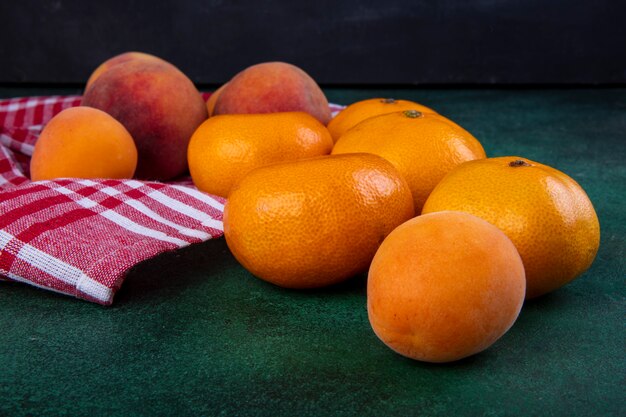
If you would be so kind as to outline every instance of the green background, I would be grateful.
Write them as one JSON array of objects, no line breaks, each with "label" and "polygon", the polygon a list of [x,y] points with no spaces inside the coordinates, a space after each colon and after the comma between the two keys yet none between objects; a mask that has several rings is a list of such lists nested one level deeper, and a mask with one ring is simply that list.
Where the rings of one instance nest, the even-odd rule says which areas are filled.
[{"label": "green background", "polygon": [[[626,162],[626,89],[400,89],[394,90],[326,89],[330,101],[345,104],[375,96],[411,99],[431,107],[465,127],[481,141],[489,156],[517,155],[550,165],[570,175],[583,186],[596,207],[602,230],[601,246],[594,264],[583,276],[556,292],[526,303],[515,325],[487,351],[452,364],[436,365],[412,361],[395,354],[378,340],[367,323],[365,273],[335,287],[311,291],[284,290],[252,277],[231,256],[222,238],[163,255],[134,267],[111,307],[104,307],[15,283],[0,283],[0,415],[131,415],[135,416],[208,415],[300,415],[387,416],[391,415],[554,416],[620,416],[626,414],[624,317]],[[0,97],[47,94],[80,93],[79,89],[2,88]]]}]

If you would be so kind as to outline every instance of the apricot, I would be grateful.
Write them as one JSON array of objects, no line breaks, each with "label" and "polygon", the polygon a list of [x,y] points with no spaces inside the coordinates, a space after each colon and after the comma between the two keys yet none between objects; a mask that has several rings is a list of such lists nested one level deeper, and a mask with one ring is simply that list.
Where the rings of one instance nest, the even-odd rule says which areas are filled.
[{"label": "apricot", "polygon": [[66,177],[79,178],[110,178],[123,179],[132,177],[137,164],[137,151],[132,138],[123,125],[106,113],[94,108],[77,106],[63,110],[48,122],[36,142],[30,164],[31,176],[32,181],[47,180]]},{"label": "apricot", "polygon": [[100,109],[110,114],[124,125],[135,141],[139,155],[136,177],[142,179],[167,180],[187,172],[187,147],[192,134],[199,125],[208,117],[206,105],[201,95],[190,80],[173,65],[161,60],[136,59],[115,65],[100,75],[83,95],[82,105]]},{"label": "apricot", "polygon": [[233,77],[221,92],[215,104],[214,114],[268,113],[277,112],[300,111],[309,113],[325,125],[331,120],[331,113],[326,97],[316,82],[304,71],[298,67],[284,62],[267,62],[250,66]]},{"label": "apricot", "polygon": [[522,260],[511,240],[499,229],[476,216],[461,212],[446,211],[419,216],[403,223],[388,235],[376,253],[369,269],[367,291],[368,314],[373,330],[380,339],[394,351],[410,358],[430,362],[449,362],[475,354],[489,347],[508,331],[518,316],[524,300],[526,280]]},{"label": "apricot", "polygon": [[85,90],[87,90],[100,75],[109,69],[116,65],[133,60],[140,60],[144,59],[149,60],[154,60],[163,61],[156,56],[145,53],[139,52],[126,52],[115,56],[107,60],[98,66],[93,72],[90,76],[86,83]]}]

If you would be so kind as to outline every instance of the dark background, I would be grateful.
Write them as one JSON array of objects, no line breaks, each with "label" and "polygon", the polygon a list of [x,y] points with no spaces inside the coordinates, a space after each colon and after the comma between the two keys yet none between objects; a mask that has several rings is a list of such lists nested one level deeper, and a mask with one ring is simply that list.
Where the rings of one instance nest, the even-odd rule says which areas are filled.
[{"label": "dark background", "polygon": [[626,2],[615,0],[578,1],[556,0],[451,0],[429,1],[373,0],[359,1],[260,1],[182,0],[167,2],[123,0],[96,2],[80,0],[20,1],[2,0],[0,4],[0,83],[83,83],[95,67],[109,57],[130,50],[152,53],[174,63],[196,83],[207,85],[220,84],[248,65],[271,60],[282,60],[301,66],[322,85],[488,85],[497,84],[620,85],[626,83]]}]

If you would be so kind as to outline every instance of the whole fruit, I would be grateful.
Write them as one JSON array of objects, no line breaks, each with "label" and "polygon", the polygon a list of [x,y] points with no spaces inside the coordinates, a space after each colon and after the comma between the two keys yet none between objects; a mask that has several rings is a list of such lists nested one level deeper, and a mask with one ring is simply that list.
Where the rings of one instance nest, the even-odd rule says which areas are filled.
[{"label": "whole fruit", "polygon": [[428,213],[445,210],[457,210],[471,213],[488,221],[504,231],[516,246],[524,263],[527,282],[527,298],[533,298],[557,289],[576,278],[590,267],[599,248],[600,230],[598,219],[591,201],[578,183],[562,172],[548,166],[523,158],[512,156],[473,161],[462,164],[452,171],[437,185],[424,205],[423,213]]},{"label": "whole fruit", "polygon": [[342,110],[329,122],[328,127],[335,142],[347,131],[362,121],[374,116],[408,110],[415,110],[424,113],[437,113],[433,110],[416,102],[405,100],[398,100],[391,98],[373,98],[356,102],[351,104]]},{"label": "whole fruit", "polygon": [[301,112],[283,112],[281,113],[225,115],[208,118],[194,133],[189,144],[188,151],[189,168],[194,184],[202,191],[224,197],[228,196],[232,187],[252,169],[272,163],[294,160],[329,154],[333,145],[330,134],[324,125],[308,114]]},{"label": "whole fruit", "polygon": [[130,134],[119,122],[105,112],[93,108],[80,106],[66,109],[60,112],[47,123],[36,142],[30,164],[31,177],[32,181],[47,180],[64,177],[81,178],[108,178],[123,179],[132,177],[137,165],[137,150]]},{"label": "whole fruit", "polygon": [[466,213],[449,211],[419,216],[399,226],[382,243],[373,260],[369,271],[367,291],[368,316],[375,334],[393,350],[407,357],[428,362],[449,362],[469,356],[486,349],[499,339],[514,323],[521,309],[524,299],[525,281],[523,264],[515,247],[502,231],[482,219]]},{"label": "whole fruit", "polygon": [[394,228],[414,215],[411,194],[406,182],[392,165],[382,158],[368,154],[327,156],[271,165],[253,170],[241,180],[231,193],[226,203],[224,214],[224,232],[227,244],[236,259],[255,276],[280,286],[292,288],[311,288],[334,284],[366,270],[380,243]]},{"label": "whole fruit", "polygon": [[431,191],[448,172],[461,163],[470,160],[485,158],[485,152],[479,141],[467,131],[438,114],[408,110],[368,118],[344,133],[334,146],[332,154],[359,152],[366,152],[376,154],[390,161],[406,179],[412,191],[416,213],[420,213],[423,205]]},{"label": "whole fruit", "polygon": [[214,114],[266,113],[300,111],[308,113],[325,125],[331,120],[331,113],[327,99],[317,83],[304,71],[298,67],[284,62],[267,62],[250,66],[236,75],[228,82],[220,93],[214,107]]},{"label": "whole fruit", "polygon": [[116,65],[133,60],[152,60],[162,62],[166,62],[155,56],[145,53],[132,51],[134,52],[127,52],[120,54],[108,59],[97,67],[92,73],[87,81],[85,88],[85,92],[93,84],[98,77],[111,68]]},{"label": "whole fruit", "polygon": [[225,83],[213,92],[209,97],[206,102],[207,109],[209,117],[213,116],[214,114],[214,108],[218,98],[225,87],[228,83]]},{"label": "whole fruit", "polygon": [[165,61],[153,59],[135,59],[115,65],[101,74],[86,91],[81,104],[105,111],[123,124],[135,140],[139,155],[136,177],[142,179],[167,180],[187,172],[187,147],[192,134],[199,125],[208,117],[206,105],[202,97],[191,81],[178,69]]}]

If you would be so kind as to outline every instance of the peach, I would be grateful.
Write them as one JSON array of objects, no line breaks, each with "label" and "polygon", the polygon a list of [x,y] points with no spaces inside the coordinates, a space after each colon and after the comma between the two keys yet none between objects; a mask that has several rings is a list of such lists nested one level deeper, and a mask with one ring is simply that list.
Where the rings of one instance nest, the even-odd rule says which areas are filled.
[{"label": "peach", "polygon": [[109,59],[97,67],[90,76],[86,84],[85,89],[86,90],[92,85],[95,80],[107,70],[116,65],[132,60],[139,59],[154,60],[163,61],[156,56],[145,53],[139,52],[125,52]]},{"label": "peach", "polygon": [[315,81],[303,70],[293,65],[282,62],[267,62],[248,67],[233,77],[222,91],[215,104],[214,114],[268,113],[277,112],[300,111],[309,113],[325,125],[331,120],[331,114],[326,97]]},{"label": "peach", "polygon": [[134,139],[139,155],[136,177],[142,179],[167,180],[187,172],[187,146],[194,131],[208,116],[205,102],[193,83],[178,69],[167,61],[135,59],[114,66],[102,73],[84,94],[82,105],[97,108],[108,113],[124,125]]}]

